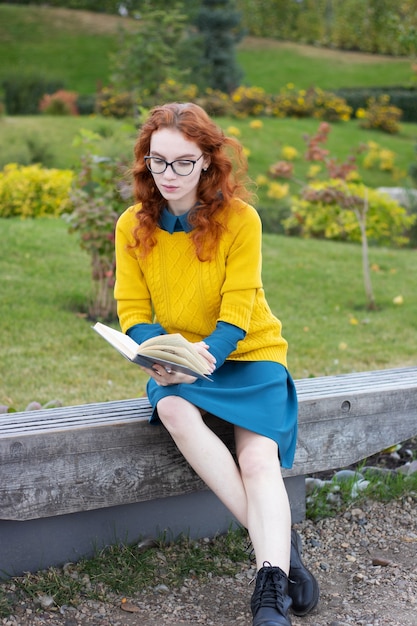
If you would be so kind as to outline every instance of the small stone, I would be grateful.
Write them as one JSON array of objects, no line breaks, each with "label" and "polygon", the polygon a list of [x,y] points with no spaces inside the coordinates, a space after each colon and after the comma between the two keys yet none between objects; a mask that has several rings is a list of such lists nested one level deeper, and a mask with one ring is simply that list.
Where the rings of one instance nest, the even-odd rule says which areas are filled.
[{"label": "small stone", "polygon": [[359,494],[363,491],[369,486],[370,482],[370,481],[362,479],[353,484],[351,491],[351,497],[353,498],[357,498]]},{"label": "small stone", "polygon": [[310,495],[324,486],[325,482],[325,481],[315,478],[308,477],[305,480],[306,495]]},{"label": "small stone", "polygon": [[374,557],[372,560],[372,565],[375,566],[387,567],[387,566],[391,565],[391,561],[390,560],[378,557]]},{"label": "small stone", "polygon": [[40,606],[44,609],[50,609],[55,603],[53,597],[49,595],[39,595],[37,599]]},{"label": "small stone", "polygon": [[407,476],[408,476],[417,472],[417,460],[414,461],[410,462],[409,462],[398,468],[398,472],[399,472]]},{"label": "small stone", "polygon": [[341,470],[335,473],[334,477],[337,481],[341,482],[351,480],[363,480],[364,476],[358,472],[357,472],[353,470],[348,470],[344,469],[346,470]]},{"label": "small stone", "polygon": [[354,508],[353,510],[352,508],[352,516],[358,518],[363,518],[364,516],[364,512],[362,509],[358,508]]}]

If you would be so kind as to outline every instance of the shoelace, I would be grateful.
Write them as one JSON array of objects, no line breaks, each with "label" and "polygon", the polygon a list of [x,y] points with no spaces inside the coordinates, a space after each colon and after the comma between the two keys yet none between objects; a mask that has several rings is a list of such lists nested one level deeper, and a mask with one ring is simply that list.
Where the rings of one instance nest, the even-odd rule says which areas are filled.
[{"label": "shoelace", "polygon": [[264,563],[264,567],[260,572],[260,577],[257,581],[257,588],[256,588],[252,603],[256,611],[261,607],[266,607],[277,608],[283,612],[285,595],[283,585],[282,576],[277,568],[272,567],[270,564]]}]

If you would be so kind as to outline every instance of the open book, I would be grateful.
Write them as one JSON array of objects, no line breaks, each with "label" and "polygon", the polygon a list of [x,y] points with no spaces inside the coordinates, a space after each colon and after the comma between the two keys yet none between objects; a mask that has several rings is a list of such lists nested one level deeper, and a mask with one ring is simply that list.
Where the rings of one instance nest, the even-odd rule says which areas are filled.
[{"label": "open book", "polygon": [[149,339],[139,344],[127,335],[97,321],[93,328],[99,334],[121,354],[129,360],[141,366],[152,369],[155,363],[173,371],[185,373],[195,377],[208,379],[209,371],[207,361],[198,352],[192,343],[179,334],[160,335]]}]

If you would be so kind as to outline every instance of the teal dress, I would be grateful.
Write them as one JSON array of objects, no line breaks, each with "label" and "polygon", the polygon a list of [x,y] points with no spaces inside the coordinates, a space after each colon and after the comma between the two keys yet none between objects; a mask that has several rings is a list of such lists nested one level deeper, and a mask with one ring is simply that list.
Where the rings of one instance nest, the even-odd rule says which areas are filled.
[{"label": "teal dress", "polygon": [[[240,361],[226,360],[228,355],[235,349],[237,342],[245,336],[244,330],[220,321],[213,333],[205,341],[210,347],[210,351],[216,358],[216,371],[210,375],[211,380],[198,379],[192,384],[179,384],[167,386],[160,386],[151,378],[147,385],[147,395],[154,410],[150,419],[151,423],[158,424],[157,404],[162,397],[177,396],[183,398],[200,409],[232,424],[267,437],[278,443],[279,456],[282,467],[291,469],[296,449],[298,407],[295,386],[290,374],[282,364],[270,361]],[[138,324],[127,331],[139,344],[151,335],[164,333],[163,328],[158,324]],[[188,230],[189,226],[185,215],[179,218],[164,210],[160,222],[160,226],[171,233],[180,230]]]}]

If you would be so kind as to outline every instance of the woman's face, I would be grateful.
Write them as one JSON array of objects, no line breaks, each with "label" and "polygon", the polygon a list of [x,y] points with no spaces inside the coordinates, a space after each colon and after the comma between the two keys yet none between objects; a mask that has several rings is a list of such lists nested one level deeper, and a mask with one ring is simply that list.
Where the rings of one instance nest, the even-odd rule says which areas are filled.
[{"label": "woman's face", "polygon": [[[178,215],[185,213],[194,206],[197,200],[197,188],[202,170],[208,167],[209,163],[196,143],[186,139],[180,131],[174,128],[162,128],[151,135],[149,156],[171,163],[175,161],[195,161],[192,172],[185,176],[177,174],[171,166],[167,166],[163,173],[152,173],[154,181],[162,196],[166,199],[168,207],[173,214]],[[177,168],[179,172],[185,164],[179,163]],[[158,162],[160,166],[164,167],[164,163]]]}]

